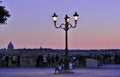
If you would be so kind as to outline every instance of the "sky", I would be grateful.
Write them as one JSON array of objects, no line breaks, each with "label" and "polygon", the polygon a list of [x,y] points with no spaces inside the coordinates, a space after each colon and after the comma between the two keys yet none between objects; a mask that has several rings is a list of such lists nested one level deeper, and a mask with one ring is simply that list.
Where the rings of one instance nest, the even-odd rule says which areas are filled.
[{"label": "sky", "polygon": [[76,11],[79,15],[79,18],[78,23],[76,28],[72,29],[69,30],[68,35],[68,45],[69,49],[120,49],[120,21],[120,0],[0,0],[3,1],[0,5],[1,5],[5,6],[8,11],[10,12],[11,16],[7,21],[7,24],[3,25],[0,25],[0,48],[6,48],[10,41],[13,43],[15,48],[39,48],[42,46],[43,48],[64,49],[65,47],[65,31],[61,29],[56,29],[52,20],[52,16],[54,12],[58,15],[58,17],[57,26],[58,26],[63,23],[64,23],[64,18],[66,14],[70,17],[70,22],[73,26],[74,24],[73,15]]}]

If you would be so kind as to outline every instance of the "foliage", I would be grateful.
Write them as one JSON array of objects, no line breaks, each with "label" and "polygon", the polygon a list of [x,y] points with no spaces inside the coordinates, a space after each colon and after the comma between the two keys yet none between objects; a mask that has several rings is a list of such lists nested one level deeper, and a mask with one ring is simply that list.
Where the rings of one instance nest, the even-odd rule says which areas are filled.
[{"label": "foliage", "polygon": [[8,17],[10,17],[9,11],[6,10],[4,6],[0,6],[0,24],[6,24],[6,21]]}]

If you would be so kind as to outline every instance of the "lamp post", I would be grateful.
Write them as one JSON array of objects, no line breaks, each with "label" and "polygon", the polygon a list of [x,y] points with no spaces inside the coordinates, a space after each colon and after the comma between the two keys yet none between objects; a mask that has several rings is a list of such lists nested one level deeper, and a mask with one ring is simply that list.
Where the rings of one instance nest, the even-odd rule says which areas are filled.
[{"label": "lamp post", "polygon": [[75,25],[73,27],[72,24],[70,22],[70,18],[66,15],[64,19],[65,19],[65,23],[63,23],[59,26],[56,26],[57,18],[58,17],[55,12],[52,17],[55,27],[55,28],[60,29],[60,28],[64,30],[65,30],[65,57],[64,66],[64,70],[69,70],[69,62],[68,49],[68,30],[72,28],[75,28],[77,25],[77,23],[79,15],[78,15],[76,11],[74,15],[73,15],[75,23]]}]

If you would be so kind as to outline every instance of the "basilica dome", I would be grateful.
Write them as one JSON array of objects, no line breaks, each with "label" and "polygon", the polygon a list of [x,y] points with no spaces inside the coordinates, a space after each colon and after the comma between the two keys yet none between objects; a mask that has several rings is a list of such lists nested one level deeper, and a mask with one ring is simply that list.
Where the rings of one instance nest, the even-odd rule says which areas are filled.
[{"label": "basilica dome", "polygon": [[8,45],[7,49],[9,50],[13,50],[14,48],[13,44],[12,43],[11,41]]}]

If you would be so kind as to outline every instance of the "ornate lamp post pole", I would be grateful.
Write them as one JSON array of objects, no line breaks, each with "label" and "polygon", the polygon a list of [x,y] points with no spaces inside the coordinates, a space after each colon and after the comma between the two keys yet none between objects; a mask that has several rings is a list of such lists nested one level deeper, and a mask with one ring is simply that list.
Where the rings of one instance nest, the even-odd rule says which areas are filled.
[{"label": "ornate lamp post pole", "polygon": [[75,25],[73,27],[71,23],[70,25],[70,18],[66,15],[64,19],[65,19],[65,23],[63,23],[59,26],[56,26],[57,18],[58,17],[55,12],[53,16],[52,16],[55,27],[55,28],[59,29],[60,28],[64,30],[65,30],[65,57],[64,66],[64,70],[69,70],[69,62],[68,49],[68,30],[72,28],[75,28],[77,25],[77,23],[79,15],[77,13],[76,11],[74,15],[73,15],[75,23]]}]

